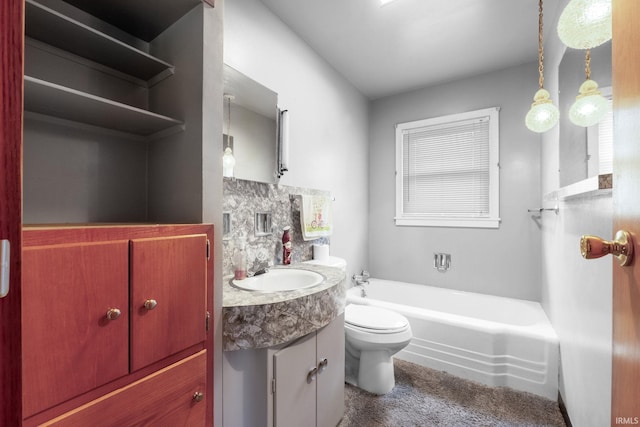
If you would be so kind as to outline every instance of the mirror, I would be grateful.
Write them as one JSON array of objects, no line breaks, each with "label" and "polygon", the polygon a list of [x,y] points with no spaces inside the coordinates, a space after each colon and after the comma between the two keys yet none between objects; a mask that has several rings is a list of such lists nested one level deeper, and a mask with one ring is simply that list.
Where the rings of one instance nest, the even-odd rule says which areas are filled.
[{"label": "mirror", "polygon": [[[585,51],[567,48],[560,64],[559,70],[560,150],[560,187],[564,187],[591,177],[611,172],[611,149],[607,150],[606,146],[611,144],[611,130],[612,113],[608,114],[599,124],[586,128],[575,125],[569,120],[569,110],[577,95],[579,87],[585,80]],[[592,49],[590,65],[591,79],[596,81],[603,96],[611,98],[612,66],[612,60],[611,41]],[[600,139],[607,142],[598,143]]]},{"label": "mirror", "polygon": [[[229,142],[235,159],[234,178],[269,183],[276,183],[277,149],[278,116],[277,99],[277,93],[256,82],[233,68],[224,64],[224,93],[232,95],[230,129],[231,138]],[[229,105],[227,100],[223,100],[223,110],[224,114],[223,127],[223,151],[227,146],[227,135],[229,131]]]}]

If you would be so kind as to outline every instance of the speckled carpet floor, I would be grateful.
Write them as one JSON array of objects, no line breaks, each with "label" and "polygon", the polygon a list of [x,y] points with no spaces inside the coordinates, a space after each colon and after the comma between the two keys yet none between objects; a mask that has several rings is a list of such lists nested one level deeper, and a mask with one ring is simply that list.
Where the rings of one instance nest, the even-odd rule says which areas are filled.
[{"label": "speckled carpet floor", "polygon": [[520,392],[501,387],[493,388],[455,377],[443,372],[433,370],[408,362],[394,359],[396,384],[392,392],[383,396],[377,396],[349,385],[345,388],[345,415],[338,427],[395,427],[416,426],[469,427],[545,426],[564,427],[565,424],[556,401],[548,400],[529,393]]}]

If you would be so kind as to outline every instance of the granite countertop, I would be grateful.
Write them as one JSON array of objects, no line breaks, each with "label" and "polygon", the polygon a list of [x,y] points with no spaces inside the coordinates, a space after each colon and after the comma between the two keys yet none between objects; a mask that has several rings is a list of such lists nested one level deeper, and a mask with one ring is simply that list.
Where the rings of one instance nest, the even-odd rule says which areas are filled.
[{"label": "granite countertop", "polygon": [[323,275],[325,280],[317,286],[299,290],[268,293],[264,292],[243,290],[232,286],[228,277],[223,282],[223,350],[227,351],[243,349],[254,349],[271,347],[301,337],[326,325],[344,311],[346,286],[345,273],[342,269],[311,264],[298,263],[290,266],[279,266],[275,268],[293,268],[314,271]]}]

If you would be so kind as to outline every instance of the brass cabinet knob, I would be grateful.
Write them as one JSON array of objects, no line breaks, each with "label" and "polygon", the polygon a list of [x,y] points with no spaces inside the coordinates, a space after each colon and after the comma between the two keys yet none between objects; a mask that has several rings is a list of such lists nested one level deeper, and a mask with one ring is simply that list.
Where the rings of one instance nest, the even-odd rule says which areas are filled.
[{"label": "brass cabinet knob", "polygon": [[613,241],[607,241],[599,237],[590,235],[582,235],[580,242],[580,247],[581,255],[586,259],[595,259],[610,254],[617,258],[621,266],[628,266],[631,262],[633,258],[634,248],[634,242],[630,233],[621,229],[616,234]]},{"label": "brass cabinet knob", "polygon": [[144,308],[146,308],[148,310],[153,310],[157,305],[157,301],[154,299],[149,299],[144,302]]},{"label": "brass cabinet knob", "polygon": [[109,320],[115,320],[120,317],[121,313],[121,311],[117,308],[111,308],[107,311],[106,316],[106,318]]},{"label": "brass cabinet knob", "polygon": [[193,396],[193,400],[196,402],[201,402],[203,399],[204,401],[204,393],[200,392],[195,392]]}]

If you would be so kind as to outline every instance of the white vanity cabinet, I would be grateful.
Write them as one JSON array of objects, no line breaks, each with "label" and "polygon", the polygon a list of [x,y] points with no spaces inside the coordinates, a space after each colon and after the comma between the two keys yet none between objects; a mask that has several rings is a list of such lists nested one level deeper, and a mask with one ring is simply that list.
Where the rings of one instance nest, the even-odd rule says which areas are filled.
[{"label": "white vanity cabinet", "polygon": [[223,384],[224,389],[223,408],[223,426],[262,426],[269,427],[302,426],[335,427],[340,421],[344,413],[344,365],[345,361],[344,314],[340,314],[327,325],[294,341],[274,348],[228,351],[224,351]]},{"label": "white vanity cabinet", "polygon": [[335,427],[339,422],[344,412],[344,363],[345,355],[343,314],[325,327],[300,339],[292,344],[276,352],[273,356],[273,377],[272,382],[274,427],[296,427],[300,426]]}]

